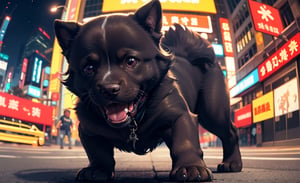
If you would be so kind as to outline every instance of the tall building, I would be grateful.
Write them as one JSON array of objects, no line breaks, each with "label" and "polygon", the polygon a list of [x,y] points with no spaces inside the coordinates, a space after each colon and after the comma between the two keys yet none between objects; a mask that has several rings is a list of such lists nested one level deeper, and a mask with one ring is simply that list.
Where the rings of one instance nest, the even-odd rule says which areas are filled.
[{"label": "tall building", "polygon": [[[39,53],[43,54],[53,45],[51,45],[52,43],[50,37],[47,33],[46,31],[39,27],[32,35],[29,39],[27,43],[25,44],[23,53],[22,57],[25,58],[29,56],[38,50]],[[50,59],[49,57],[48,59]]]},{"label": "tall building", "polygon": [[235,84],[230,89],[230,96],[237,101],[231,104],[232,108],[235,112],[235,122],[240,134],[242,145],[270,145],[295,141],[300,138],[299,99],[299,69],[300,59],[299,55],[300,51],[300,2],[295,0],[262,0],[258,1],[248,0],[227,0],[226,7],[229,17],[229,22],[232,33],[232,39],[236,71],[235,80]]},{"label": "tall building", "polygon": [[[12,86],[14,86],[18,85],[21,87],[23,87],[22,83],[24,83],[24,79],[22,75],[23,72],[24,74],[24,69],[22,72],[22,67],[24,63],[24,59],[28,59],[27,60],[38,52],[39,54],[44,56],[47,61],[47,65],[49,65],[50,55],[46,52],[52,47],[52,43],[50,37],[47,33],[46,31],[39,27],[33,33],[26,43],[24,45],[23,51],[21,51],[19,59],[19,62],[16,64],[15,73],[13,77]],[[28,63],[29,66],[32,63]],[[33,71],[28,71],[29,73]]]}]

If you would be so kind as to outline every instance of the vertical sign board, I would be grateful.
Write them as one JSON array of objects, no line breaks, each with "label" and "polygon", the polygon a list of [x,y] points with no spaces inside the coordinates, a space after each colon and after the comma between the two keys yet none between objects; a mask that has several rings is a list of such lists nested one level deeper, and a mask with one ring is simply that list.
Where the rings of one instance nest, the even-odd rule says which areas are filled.
[{"label": "vertical sign board", "polygon": [[271,6],[257,2],[252,0],[248,0],[249,5],[252,18],[255,30],[261,32],[276,36],[280,35],[283,29],[283,26],[281,18],[278,9],[275,8]]},{"label": "vertical sign board", "polygon": [[286,64],[294,58],[300,54],[300,34],[299,32],[295,35],[286,43],[279,49],[266,60],[261,64],[258,66],[259,74],[259,80],[261,81],[268,77],[280,68]]},{"label": "vertical sign board", "polygon": [[262,121],[274,117],[274,108],[273,95],[273,91],[270,92],[252,101],[252,107],[253,123],[261,122]]},{"label": "vertical sign board", "polygon": [[[60,89],[60,82],[59,77],[60,79],[60,74],[62,71],[62,66],[63,58],[62,51],[58,43],[57,39],[55,39],[53,47],[52,57],[51,66],[50,80],[49,87],[49,91],[53,93],[58,93]],[[66,16],[65,20],[73,21],[77,21],[79,13],[79,7],[81,0],[68,0],[67,3],[68,1]]]},{"label": "vertical sign board", "polygon": [[0,44],[2,42],[6,31],[11,18],[8,16],[6,16],[0,29]]},{"label": "vertical sign board", "polygon": [[252,117],[251,108],[251,104],[249,104],[243,107],[244,108],[239,109],[234,112],[235,114],[235,124],[236,128],[244,127],[249,126],[252,124]]},{"label": "vertical sign board", "polygon": [[229,23],[228,19],[224,18],[219,18],[220,28],[221,28],[221,32],[223,43],[224,52],[225,58],[225,62],[227,73],[227,77],[229,81],[230,79],[229,85],[228,87],[230,88],[236,84],[235,67],[234,54],[233,49],[231,36]]},{"label": "vertical sign board", "polygon": [[229,56],[232,57],[234,56],[233,53],[232,41],[230,32],[230,28],[228,19],[224,18],[219,18],[220,25],[221,29],[221,31],[223,42],[225,56]]},{"label": "vertical sign board", "polygon": [[275,89],[274,92],[275,116],[280,116],[294,111],[299,110],[299,105],[298,86],[298,82],[297,78],[295,78]]}]

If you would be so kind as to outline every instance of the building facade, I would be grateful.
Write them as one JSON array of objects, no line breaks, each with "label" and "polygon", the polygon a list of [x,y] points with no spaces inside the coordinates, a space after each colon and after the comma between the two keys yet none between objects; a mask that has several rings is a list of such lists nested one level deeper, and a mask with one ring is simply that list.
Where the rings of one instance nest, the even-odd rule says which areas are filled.
[{"label": "building facade", "polygon": [[[241,145],[270,145],[300,141],[299,95],[300,33],[300,2],[296,0],[263,0],[259,1],[247,0],[227,0],[227,10],[229,17],[232,32],[233,46],[236,70],[235,78],[236,82],[229,90],[230,96],[236,100],[231,105],[235,117],[234,120],[239,132],[241,141]],[[260,23],[256,18],[261,18]],[[272,21],[276,25],[271,25]],[[276,18],[277,13],[279,18]]]}]

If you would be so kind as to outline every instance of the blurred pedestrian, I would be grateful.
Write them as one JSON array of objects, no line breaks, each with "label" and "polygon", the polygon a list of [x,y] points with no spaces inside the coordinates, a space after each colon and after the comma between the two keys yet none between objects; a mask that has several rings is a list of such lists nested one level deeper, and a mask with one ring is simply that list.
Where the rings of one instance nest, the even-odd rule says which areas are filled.
[{"label": "blurred pedestrian", "polygon": [[73,148],[72,147],[71,142],[71,128],[73,127],[73,123],[70,117],[70,110],[66,109],[65,108],[64,113],[60,118],[57,124],[57,127],[60,128],[60,148],[63,149],[64,143],[64,139],[66,135],[68,138],[69,145],[69,149]]}]

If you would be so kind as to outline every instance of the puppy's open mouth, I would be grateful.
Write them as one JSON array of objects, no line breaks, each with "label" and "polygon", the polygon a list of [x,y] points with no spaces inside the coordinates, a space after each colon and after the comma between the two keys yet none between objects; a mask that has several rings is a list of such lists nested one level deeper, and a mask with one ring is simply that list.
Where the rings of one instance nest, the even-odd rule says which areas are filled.
[{"label": "puppy's open mouth", "polygon": [[101,111],[103,112],[107,122],[108,122],[110,126],[118,128],[124,127],[128,125],[133,119],[131,118],[135,118],[138,112],[142,107],[145,99],[145,95],[139,95],[137,99],[137,100],[134,101],[127,104],[128,103],[111,103],[105,106],[100,107]]}]

